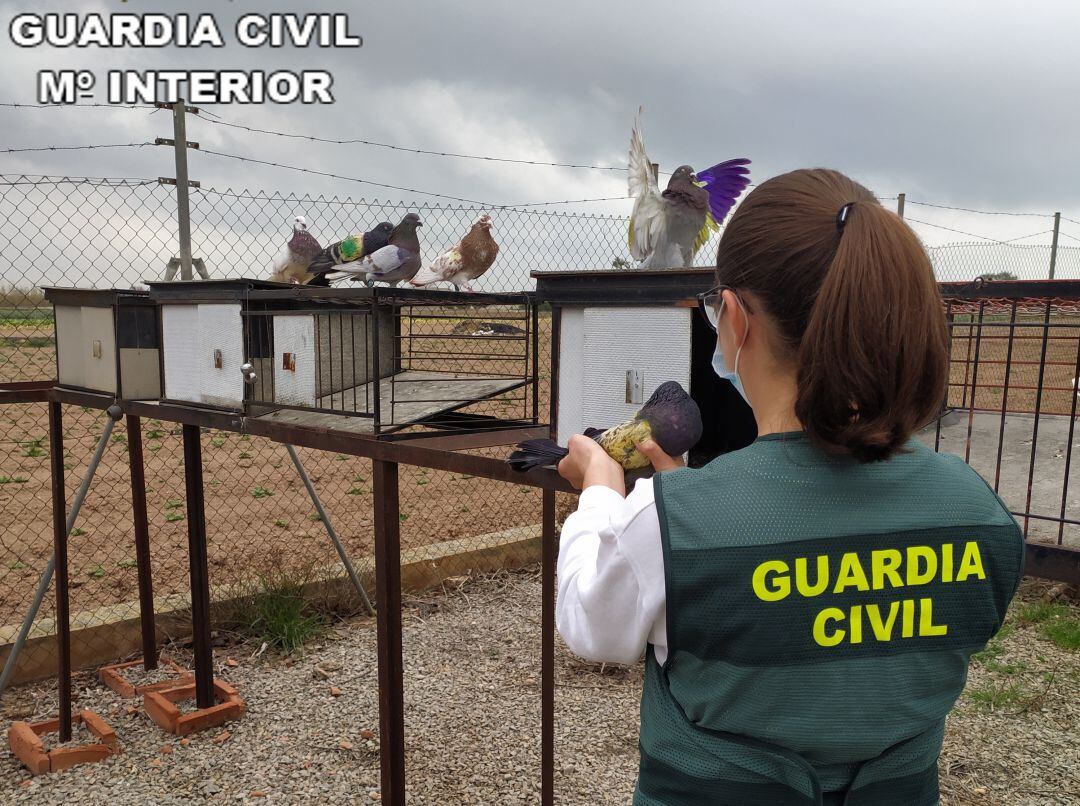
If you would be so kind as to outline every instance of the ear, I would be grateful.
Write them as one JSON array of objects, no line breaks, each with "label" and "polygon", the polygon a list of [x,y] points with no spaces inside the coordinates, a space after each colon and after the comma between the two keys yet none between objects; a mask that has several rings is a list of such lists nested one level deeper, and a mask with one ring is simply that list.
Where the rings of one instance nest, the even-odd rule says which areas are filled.
[{"label": "ear", "polygon": [[734,292],[725,288],[722,292],[723,306],[723,318],[726,322],[734,346],[736,350],[743,346],[745,341],[749,334],[748,329],[749,322],[747,313]]}]

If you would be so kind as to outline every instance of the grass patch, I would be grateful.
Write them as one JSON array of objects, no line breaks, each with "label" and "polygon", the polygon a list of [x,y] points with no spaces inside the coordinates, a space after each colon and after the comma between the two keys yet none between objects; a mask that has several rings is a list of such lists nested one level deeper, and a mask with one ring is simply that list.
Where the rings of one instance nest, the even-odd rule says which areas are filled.
[{"label": "grass patch", "polygon": [[27,483],[30,478],[19,476],[14,476],[0,475],[0,485],[5,485],[14,483],[19,484]]},{"label": "grass patch", "polygon": [[165,509],[168,510],[178,509],[183,507],[184,503],[183,499],[170,499],[166,501]]},{"label": "grass patch", "polygon": [[133,568],[137,566],[137,561],[134,559],[124,559],[116,563],[117,567],[123,569],[128,569]]},{"label": "grass patch", "polygon": [[256,486],[252,492],[252,496],[257,499],[263,499],[274,495],[273,491],[261,486]]},{"label": "grass patch", "polygon": [[211,443],[215,448],[219,448],[224,446],[226,442],[226,439],[222,437],[216,437],[211,439]]},{"label": "grass patch", "polygon": [[176,522],[184,520],[185,516],[183,512],[174,511],[166,512],[165,517],[166,522]]},{"label": "grass patch", "polygon": [[106,575],[106,571],[102,565],[98,565],[85,571],[85,574],[93,578],[101,578]]},{"label": "grass patch", "polygon": [[323,634],[327,626],[327,618],[315,610],[304,594],[305,580],[291,572],[276,571],[260,575],[251,594],[241,599],[233,616],[237,632],[246,637],[266,644],[270,647],[286,653],[294,652],[310,641]]},{"label": "grass patch", "polygon": [[1041,602],[1028,603],[1020,608],[1019,616],[1022,622],[1029,625],[1037,625],[1054,619],[1069,616],[1069,608],[1061,604]]},{"label": "grass patch", "polygon": [[1039,632],[1040,636],[1050,641],[1062,649],[1072,652],[1080,651],[1080,619],[1070,617],[1066,617],[1044,623],[1040,627]]},{"label": "grass patch", "polygon": [[24,457],[35,458],[45,456],[47,452],[44,448],[45,437],[40,437],[29,441],[16,442],[16,444],[23,448],[22,454]]},{"label": "grass patch", "polygon": [[1005,684],[992,681],[980,686],[967,689],[966,695],[977,707],[992,711],[1007,706],[1015,706],[1023,703],[1027,696],[1027,691],[1020,684]]}]

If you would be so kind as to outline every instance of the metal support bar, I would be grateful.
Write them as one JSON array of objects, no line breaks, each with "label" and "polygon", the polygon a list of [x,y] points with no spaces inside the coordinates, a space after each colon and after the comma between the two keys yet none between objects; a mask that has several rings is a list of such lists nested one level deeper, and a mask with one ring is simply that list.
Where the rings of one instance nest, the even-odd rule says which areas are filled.
[{"label": "metal support bar", "polygon": [[[14,672],[19,656],[39,611],[42,602],[53,579],[56,563],[54,554],[49,560],[41,576],[32,602],[25,616],[0,676],[0,695],[4,692]],[[105,427],[89,463],[87,471],[72,503],[72,507],[66,518],[66,533],[70,534],[89,488],[92,479],[100,462],[116,421],[111,416],[106,422]]]},{"label": "metal support bar", "polygon": [[209,591],[203,481],[201,450],[201,428],[193,425],[183,425],[183,439],[189,555],[196,703],[199,710],[214,706],[212,654],[209,615],[210,596]]},{"label": "metal support bar", "polygon": [[54,553],[54,563],[56,575],[56,609],[55,614],[58,663],[59,737],[60,742],[70,741],[72,737],[69,594],[68,556],[66,518],[65,474],[63,451],[63,426],[61,404],[55,402],[49,404],[49,425]]},{"label": "metal support bar", "polygon": [[400,518],[398,475],[398,463],[374,460],[373,471],[376,581],[380,743],[381,801],[384,806],[405,806],[404,726],[400,554]]},{"label": "metal support bar", "polygon": [[368,615],[375,615],[375,610],[359,577],[339,537],[333,527],[329,517],[305,469],[302,464],[294,446],[286,444],[286,448],[309,495],[323,524],[356,591],[359,596]]},{"label": "metal support bar", "polygon": [[187,109],[182,99],[173,106],[174,144],[178,215],[178,225],[181,280],[193,280],[192,269],[189,193],[187,155],[186,120]]},{"label": "metal support bar", "polygon": [[1060,212],[1054,212],[1054,219],[1049,270],[1049,280],[1055,279],[1056,262],[1057,258],[1060,223],[1061,216]]},{"label": "metal support bar", "polygon": [[541,806],[551,806],[554,802],[554,665],[555,641],[555,579],[557,548],[555,529],[556,509],[556,497],[554,489],[544,489],[542,495],[542,574],[541,696]]},{"label": "metal support bar", "polygon": [[132,504],[137,568],[144,669],[156,670],[158,661],[148,521],[142,438],[141,418],[128,414],[126,421],[128,437],[129,460],[132,494]]}]

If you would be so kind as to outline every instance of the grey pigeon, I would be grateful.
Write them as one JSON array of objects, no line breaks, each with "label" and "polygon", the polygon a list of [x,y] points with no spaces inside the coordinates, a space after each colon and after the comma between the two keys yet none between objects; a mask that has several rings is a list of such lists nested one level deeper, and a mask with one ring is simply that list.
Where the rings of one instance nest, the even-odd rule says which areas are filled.
[{"label": "grey pigeon", "polygon": [[359,280],[361,276],[369,287],[376,282],[384,282],[394,286],[403,281],[410,281],[421,266],[420,248],[417,230],[422,224],[418,215],[414,213],[408,213],[394,229],[390,236],[388,245],[357,261],[355,269],[344,269],[335,276],[331,276],[332,283],[350,274],[354,280]]},{"label": "grey pigeon", "polygon": [[308,272],[314,276],[307,284],[314,286],[330,286],[329,273],[341,270],[340,266],[360,259],[375,252],[388,244],[394,225],[389,222],[382,222],[369,231],[359,235],[354,235],[324,248],[314,258],[308,268]]},{"label": "grey pigeon", "polygon": [[270,280],[287,283],[305,283],[313,277],[308,272],[309,264],[321,250],[320,244],[308,231],[306,219],[301,215],[296,215],[293,222],[292,234],[286,245],[273,262]]}]

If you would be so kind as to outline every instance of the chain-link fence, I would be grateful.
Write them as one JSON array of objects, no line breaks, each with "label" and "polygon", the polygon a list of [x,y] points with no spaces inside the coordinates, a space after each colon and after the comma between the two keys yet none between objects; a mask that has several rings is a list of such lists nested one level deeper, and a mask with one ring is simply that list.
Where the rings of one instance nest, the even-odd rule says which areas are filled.
[{"label": "chain-link fence", "polygon": [[[37,289],[42,286],[127,287],[163,276],[166,263],[178,251],[175,190],[154,180],[88,180],[0,176],[0,276],[5,284],[0,302],[0,383],[54,378],[55,350],[51,310]],[[340,563],[283,445],[223,431],[203,435],[211,581],[217,599],[227,599],[239,584],[287,572],[299,583],[341,577]],[[193,256],[202,258],[212,277],[263,277],[289,237],[292,217],[301,213],[323,246],[409,212],[419,212],[424,262],[456,243],[485,208],[401,203],[200,188],[191,192]],[[480,570],[528,563],[538,558],[540,494],[530,489],[444,472],[403,466],[401,475],[402,539],[405,582],[438,583]],[[114,431],[70,541],[75,658],[105,660],[138,648],[137,631],[117,624],[138,618],[137,585],[126,433],[122,422]],[[43,404],[5,406],[0,463],[0,626],[0,646],[10,642],[52,551],[47,410]],[[495,212],[494,236],[502,248],[494,268],[476,284],[484,291],[518,291],[532,287],[531,271],[630,266],[624,217],[503,208]],[[159,612],[184,611],[188,579],[183,467],[179,426],[145,419],[143,431],[155,594]],[[370,461],[303,449],[299,452],[337,531],[365,579],[370,580],[372,545],[372,485]],[[980,275],[1045,277],[1051,260],[1049,247],[963,243],[929,250],[941,280],[969,280]],[[102,411],[65,406],[65,462],[70,499],[106,422]],[[20,664],[22,675],[52,672],[52,645],[32,640],[50,633],[51,598],[47,598]],[[551,321],[540,315],[540,415],[547,411]],[[1080,276],[1080,247],[1058,247],[1058,276]],[[715,238],[698,253],[704,266],[715,252]],[[183,629],[181,620],[162,619],[163,629]]]}]

